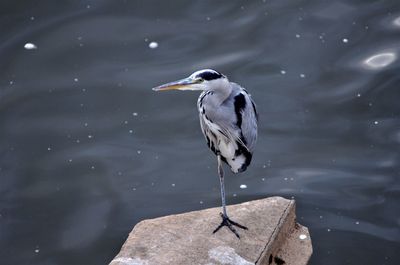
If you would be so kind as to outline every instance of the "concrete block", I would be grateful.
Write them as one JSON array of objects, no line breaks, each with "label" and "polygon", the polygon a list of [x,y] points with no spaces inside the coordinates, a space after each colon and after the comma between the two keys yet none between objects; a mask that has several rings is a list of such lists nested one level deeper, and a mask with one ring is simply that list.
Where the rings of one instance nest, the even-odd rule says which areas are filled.
[{"label": "concrete block", "polygon": [[213,208],[141,221],[132,230],[118,255],[111,261],[110,265],[138,265],[191,264],[208,265],[229,264],[247,265],[251,264],[306,265],[312,253],[311,239],[307,228],[296,223],[295,216],[295,201],[277,197],[272,197],[228,206],[227,211],[232,220],[247,226],[249,230],[237,229],[241,237],[239,240],[226,226],[215,234],[211,232],[221,223],[220,208]]}]

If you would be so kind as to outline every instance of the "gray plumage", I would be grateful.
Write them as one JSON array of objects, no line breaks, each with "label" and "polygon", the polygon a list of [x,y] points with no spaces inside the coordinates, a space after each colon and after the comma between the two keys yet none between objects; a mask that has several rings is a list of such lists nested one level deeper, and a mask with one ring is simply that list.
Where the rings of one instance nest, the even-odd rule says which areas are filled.
[{"label": "gray plumage", "polygon": [[223,161],[228,164],[233,172],[236,173],[244,171],[250,163],[257,138],[257,114],[255,104],[246,90],[237,84],[230,81],[228,86],[217,86],[203,92],[198,99],[198,108],[201,127],[209,147],[215,154],[220,153]]},{"label": "gray plumage", "polygon": [[234,173],[245,171],[250,164],[257,137],[257,125],[258,117],[255,104],[247,91],[236,83],[229,82],[228,78],[217,71],[209,69],[205,69],[196,72],[184,79],[162,85],[153,89],[157,91],[174,90],[199,90],[203,91],[199,97],[197,104],[199,115],[201,128],[209,147],[217,157],[218,169],[218,174],[220,179],[222,208],[221,216],[223,220],[213,233],[217,232],[221,227],[226,226],[240,239],[239,235],[233,225],[242,229],[248,228],[229,219],[226,210],[224,179],[224,174],[222,166],[222,161],[226,163]]}]

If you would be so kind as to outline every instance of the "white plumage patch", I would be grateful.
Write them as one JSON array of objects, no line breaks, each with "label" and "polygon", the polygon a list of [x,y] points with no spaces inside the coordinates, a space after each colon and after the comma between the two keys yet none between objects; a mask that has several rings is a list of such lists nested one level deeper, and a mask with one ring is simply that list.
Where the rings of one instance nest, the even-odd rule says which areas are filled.
[{"label": "white plumage patch", "polygon": [[[213,123],[207,119],[203,118],[204,122],[212,133],[213,134],[207,134],[211,142],[216,143],[216,147],[229,165],[234,173],[238,173],[241,168],[246,161],[246,157],[242,154],[238,156],[235,156],[235,153],[238,148],[237,142],[231,140],[222,133],[223,129],[218,126],[217,124]],[[216,138],[212,136],[214,134]]]}]

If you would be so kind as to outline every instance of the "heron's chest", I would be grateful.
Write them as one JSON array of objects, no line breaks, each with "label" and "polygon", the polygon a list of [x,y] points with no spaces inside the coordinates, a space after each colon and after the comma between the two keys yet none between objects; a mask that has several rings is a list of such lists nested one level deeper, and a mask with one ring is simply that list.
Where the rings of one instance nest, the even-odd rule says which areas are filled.
[{"label": "heron's chest", "polygon": [[229,132],[226,128],[222,128],[221,125],[214,121],[204,113],[200,112],[199,117],[202,131],[210,147],[215,147],[215,149],[221,153],[226,157],[232,157],[237,147],[236,142],[232,139],[232,135],[236,132]]}]

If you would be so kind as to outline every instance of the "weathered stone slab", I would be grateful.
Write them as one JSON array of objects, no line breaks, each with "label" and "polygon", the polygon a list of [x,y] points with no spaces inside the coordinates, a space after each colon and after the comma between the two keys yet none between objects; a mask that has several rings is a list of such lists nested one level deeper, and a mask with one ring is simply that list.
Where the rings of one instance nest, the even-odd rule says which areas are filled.
[{"label": "weathered stone slab", "polygon": [[219,213],[221,208],[214,208],[142,221],[135,226],[119,253],[109,265],[134,265],[195,264],[207,265],[216,264],[238,264],[242,265],[257,264],[265,264],[306,265],[312,253],[311,239],[307,228],[295,223],[295,201],[277,197],[273,197],[265,199],[247,202],[240,204],[228,206],[227,210],[231,219],[248,227],[249,231],[238,229],[240,240],[230,231],[225,226],[215,234],[211,232],[220,224],[221,220]]}]

